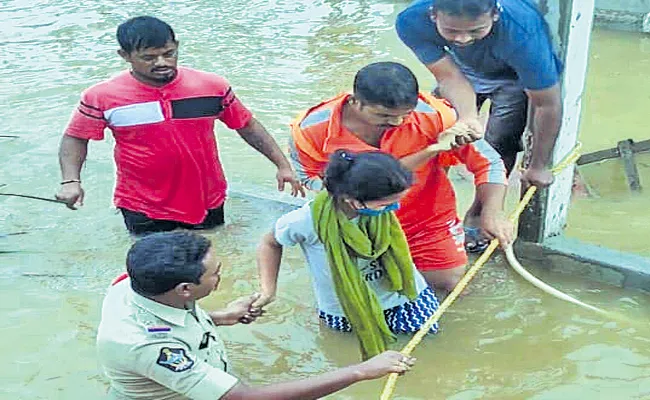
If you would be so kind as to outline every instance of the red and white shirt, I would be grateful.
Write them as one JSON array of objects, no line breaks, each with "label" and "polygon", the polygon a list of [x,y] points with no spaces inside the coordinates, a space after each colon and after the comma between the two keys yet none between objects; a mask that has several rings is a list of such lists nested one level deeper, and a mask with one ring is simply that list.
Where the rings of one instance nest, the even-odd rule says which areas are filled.
[{"label": "red and white shirt", "polygon": [[227,81],[215,74],[179,67],[176,79],[161,87],[149,86],[137,80],[127,71],[91,87],[83,92],[79,106],[74,112],[64,134],[82,139],[103,140],[105,128],[110,128],[115,138],[114,156],[117,169],[117,180],[114,195],[115,206],[146,214],[150,218],[176,221],[195,225],[203,221],[209,209],[218,208],[225,200],[227,184],[219,158],[213,123],[218,119],[231,129],[241,129],[249,123],[253,115],[236,97]]}]

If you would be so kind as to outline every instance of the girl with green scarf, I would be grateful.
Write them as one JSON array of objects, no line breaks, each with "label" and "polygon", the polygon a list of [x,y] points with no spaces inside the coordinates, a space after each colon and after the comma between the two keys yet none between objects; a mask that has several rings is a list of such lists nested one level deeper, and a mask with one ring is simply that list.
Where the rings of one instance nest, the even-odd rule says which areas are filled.
[{"label": "girl with green scarf", "polygon": [[[395,340],[395,333],[414,333],[438,308],[437,298],[413,264],[404,233],[393,212],[413,182],[411,172],[390,155],[379,152],[354,153],[340,149],[332,155],[325,172],[324,183],[326,189],[301,208],[285,215],[276,222],[274,231],[265,235],[258,249],[258,263],[261,285],[261,297],[252,307],[262,308],[275,299],[283,246],[300,245],[307,260],[313,283],[321,320],[330,327],[342,331],[354,331],[360,342],[362,357],[366,359],[384,351],[389,343]],[[437,331],[437,325],[432,328],[432,332]]]}]

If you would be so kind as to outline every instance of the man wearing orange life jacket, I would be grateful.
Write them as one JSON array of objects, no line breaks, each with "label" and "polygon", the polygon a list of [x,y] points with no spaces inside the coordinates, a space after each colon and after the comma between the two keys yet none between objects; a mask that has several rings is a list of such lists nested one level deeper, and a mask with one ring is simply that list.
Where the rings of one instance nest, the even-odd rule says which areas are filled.
[{"label": "man wearing orange life jacket", "polygon": [[[293,122],[290,146],[291,158],[300,180],[310,190],[322,189],[321,177],[329,156],[340,148],[358,152],[379,150],[392,154],[414,172],[415,183],[401,202],[397,215],[406,234],[415,264],[430,285],[444,292],[452,290],[464,273],[467,262],[462,223],[457,214],[455,194],[446,173],[448,167],[461,161],[474,174],[477,196],[486,205],[481,216],[482,229],[488,238],[498,238],[503,246],[512,242],[513,226],[503,215],[503,205],[506,189],[506,170],[498,153],[483,139],[478,140],[469,130],[455,124],[457,115],[447,101],[419,93],[417,80],[411,71],[403,65],[389,62],[369,64],[360,70],[355,77],[353,94],[343,94],[309,109]],[[441,151],[433,144],[442,141],[442,133],[455,136],[455,143],[447,151]]]}]

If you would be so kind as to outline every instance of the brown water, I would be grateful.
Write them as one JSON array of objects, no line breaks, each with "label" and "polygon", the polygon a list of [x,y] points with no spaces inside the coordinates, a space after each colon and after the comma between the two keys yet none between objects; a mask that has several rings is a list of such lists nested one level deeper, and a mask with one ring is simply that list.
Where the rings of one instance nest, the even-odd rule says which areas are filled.
[{"label": "brown water", "polygon": [[[391,24],[404,2],[351,0],[343,1],[208,1],[138,2],[98,0],[94,2],[6,0],[0,5],[0,118],[4,127],[2,134],[20,136],[16,140],[0,139],[0,181],[6,191],[49,196],[56,190],[58,179],[56,149],[62,131],[82,89],[124,68],[115,53],[114,30],[118,23],[137,12],[151,12],[171,22],[180,36],[183,64],[225,74],[241,97],[282,144],[287,142],[287,124],[298,110],[348,87],[356,70],[368,62],[397,58],[414,68],[425,88],[434,82],[395,37]],[[595,398],[635,399],[650,398],[649,299],[644,295],[562,275],[553,275],[532,266],[531,270],[549,283],[591,304],[623,314],[639,323],[619,324],[548,297],[515,276],[499,256],[472,282],[473,293],[452,307],[442,320],[443,332],[424,341],[415,351],[419,365],[398,383],[396,399],[572,399]],[[85,208],[75,213],[55,204],[14,198],[0,198],[0,233],[29,232],[0,239],[0,326],[4,367],[0,379],[0,399],[65,399],[100,398],[106,386],[94,356],[94,340],[103,292],[111,279],[124,270],[124,255],[130,243],[119,216],[111,209],[110,198],[113,182],[112,141],[93,143],[83,176],[87,195]],[[251,326],[238,326],[222,330],[238,375],[254,385],[307,376],[357,360],[356,339],[321,328],[314,313],[313,295],[302,257],[296,249],[288,252],[281,273],[279,298],[265,318]],[[612,146],[622,138],[643,139],[642,107],[650,104],[647,78],[648,45],[641,36],[598,31],[594,38],[582,138],[587,152]],[[601,198],[575,200],[570,216],[569,234],[647,255],[647,196],[631,196],[621,184],[620,168],[609,162],[587,178]],[[256,290],[254,250],[258,238],[284,209],[276,203],[235,195],[227,205],[227,225],[211,236],[225,261],[224,280],[219,292],[203,303],[208,308],[217,308],[232,298]],[[219,127],[219,141],[228,176],[236,189],[275,196],[270,165],[229,130]],[[377,398],[384,382],[375,381],[356,386],[331,397],[335,399]],[[459,185],[461,206],[471,197],[468,184]]]},{"label": "brown water", "polygon": [[[638,141],[650,139],[650,133],[647,128],[647,109],[650,104],[650,80],[647,75],[650,68],[650,36],[624,32],[604,31],[596,30],[593,36],[580,137],[584,153],[615,147],[617,142],[628,138]],[[650,236],[650,215],[647,211],[650,206],[650,196],[646,195],[650,184],[650,153],[636,155],[641,182],[646,189],[646,194],[632,195],[628,188],[621,160],[612,160],[580,167],[581,174],[590,185],[597,196],[593,198],[577,198],[569,215],[567,234],[594,243],[650,257],[650,246],[647,240]]]}]

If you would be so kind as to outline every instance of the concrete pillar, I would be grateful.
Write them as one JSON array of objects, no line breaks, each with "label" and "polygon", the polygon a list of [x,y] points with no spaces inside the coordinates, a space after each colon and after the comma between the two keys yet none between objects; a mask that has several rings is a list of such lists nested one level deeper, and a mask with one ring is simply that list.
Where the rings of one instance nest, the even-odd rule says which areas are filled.
[{"label": "concrete pillar", "polygon": [[[538,4],[549,24],[552,36],[560,55],[564,61],[564,71],[562,82],[563,101],[564,111],[560,133],[554,149],[552,163],[557,164],[576,145],[581,111],[581,102],[584,88],[589,51],[589,45],[594,13],[594,0],[538,0]],[[540,242],[549,237],[561,234],[565,225],[569,206],[573,179],[574,166],[561,172],[549,189],[540,190],[520,219],[519,237],[527,241]]]}]

